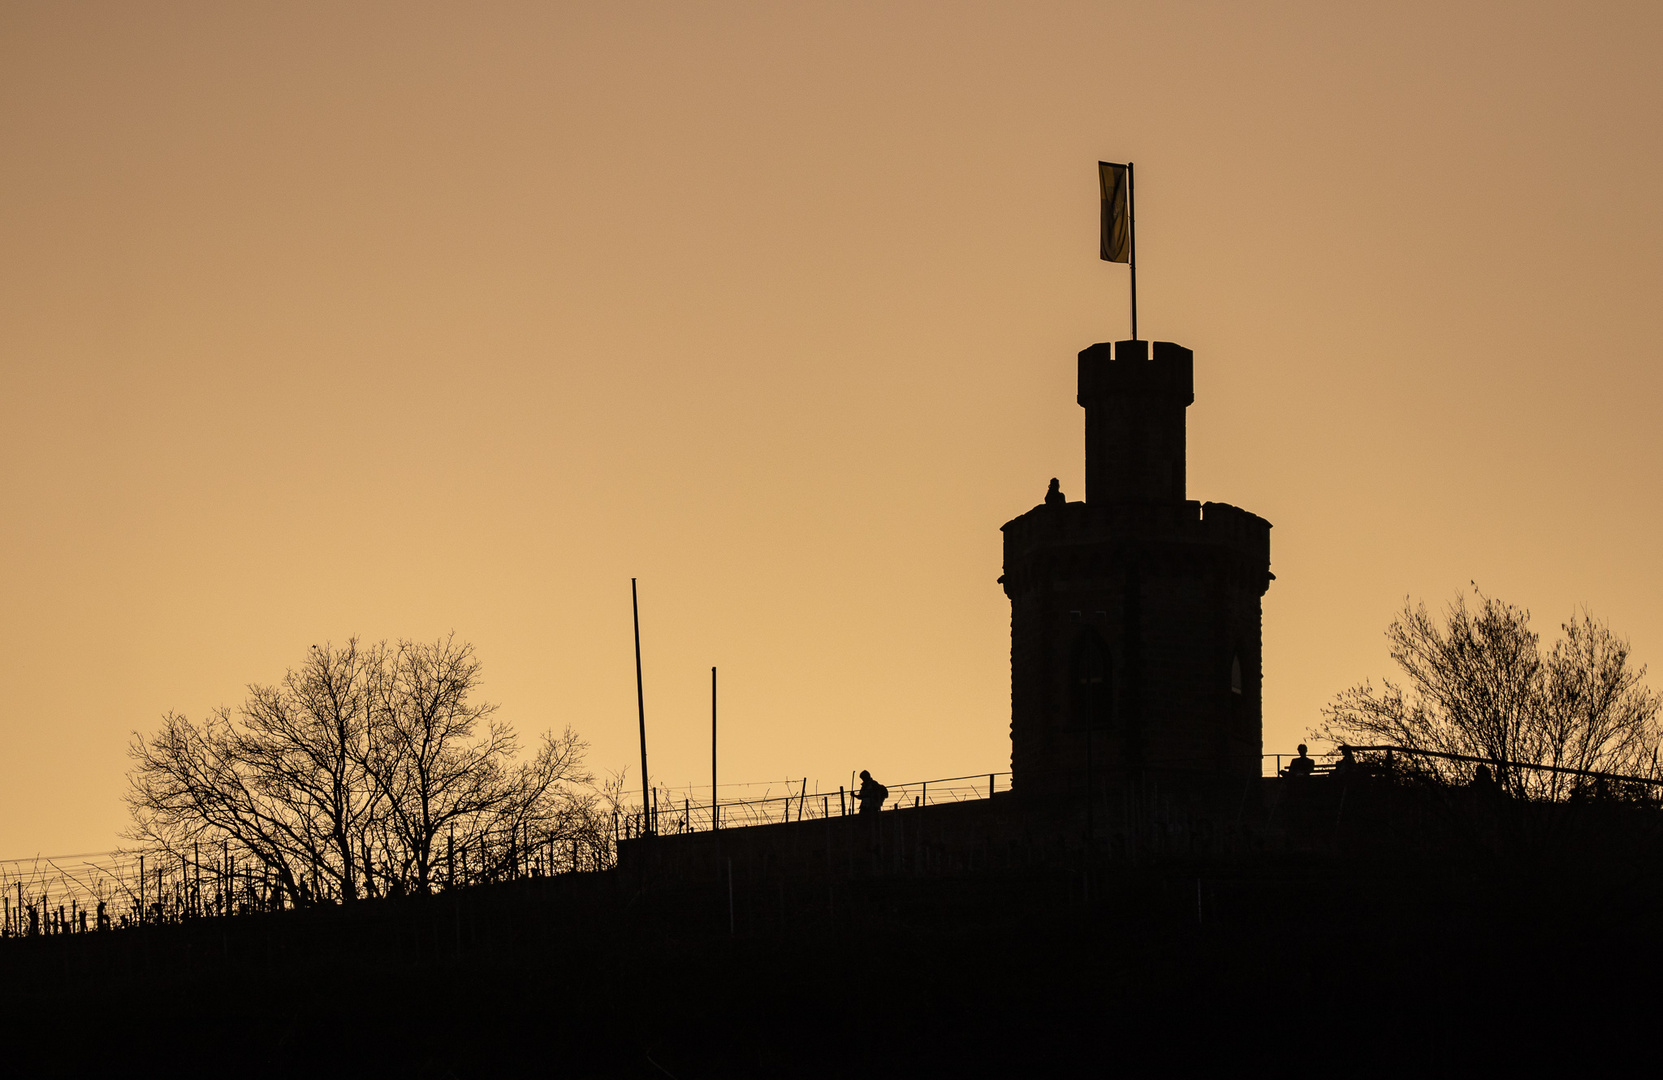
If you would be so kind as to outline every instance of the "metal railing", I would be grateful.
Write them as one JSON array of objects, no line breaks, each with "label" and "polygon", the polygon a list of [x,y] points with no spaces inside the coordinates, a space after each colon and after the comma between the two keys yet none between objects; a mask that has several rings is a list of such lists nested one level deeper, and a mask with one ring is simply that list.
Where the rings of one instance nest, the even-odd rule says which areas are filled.
[{"label": "metal railing", "polygon": [[[1285,775],[1284,770],[1287,764],[1298,757],[1298,753],[1287,753],[1283,754],[1262,754],[1261,777],[1275,777]],[[1331,771],[1334,763],[1341,757],[1337,750],[1323,753],[1308,753],[1307,756],[1316,762],[1316,771],[1321,772]]]},{"label": "metal railing", "polygon": [[[1583,791],[1583,781],[1593,781],[1594,785],[1635,786],[1659,794],[1654,790],[1663,786],[1663,770],[1647,776],[1425,749],[1386,744],[1345,746],[1354,755],[1365,755],[1357,764],[1376,770],[1423,774],[1436,779],[1470,782],[1481,767],[1491,771],[1493,780],[1508,776],[1530,775],[1548,778],[1554,782],[1549,790],[1549,798]],[[1287,764],[1296,758],[1298,754],[1263,754],[1261,771],[1264,776],[1284,776]],[[1342,747],[1331,751],[1306,755],[1315,762],[1313,770],[1316,774],[1331,773],[1343,758]],[[1557,783],[1563,778],[1569,778],[1570,784]],[[1442,762],[1455,768],[1438,767]]]}]

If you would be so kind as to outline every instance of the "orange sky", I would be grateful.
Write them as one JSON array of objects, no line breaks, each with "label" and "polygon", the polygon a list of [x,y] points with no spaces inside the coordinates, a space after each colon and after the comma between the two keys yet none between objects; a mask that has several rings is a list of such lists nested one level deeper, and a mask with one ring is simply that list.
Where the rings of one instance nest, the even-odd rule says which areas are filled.
[{"label": "orange sky", "polygon": [[592,742],[596,768],[637,770],[628,578],[640,577],[653,772],[674,786],[707,779],[709,666],[723,667],[724,779],[840,781],[864,766],[889,783],[1008,767],[1008,605],[1000,590],[1000,524],[1039,502],[1051,475],[1082,496],[1082,414],[1073,401],[1076,351],[1127,334],[1125,268],[1098,261],[1096,160],[1137,162],[1142,333],[1195,349],[1197,401],[1190,411],[1190,497],[1235,503],[1271,520],[1274,584],[1265,601],[1266,750],[1287,749],[1337,689],[1386,667],[1382,628],[1405,594],[1442,601],[1472,581],[1533,611],[1546,632],[1583,601],[1663,665],[1663,568],[1657,495],[1663,248],[1663,9],[1655,4],[520,5],[304,4],[21,4],[0,7],[0,681],[0,857],[106,849],[118,841],[127,738],[171,708],[197,717],[299,662],[314,641],[459,633],[479,646],[492,698],[524,733],[570,721]]}]

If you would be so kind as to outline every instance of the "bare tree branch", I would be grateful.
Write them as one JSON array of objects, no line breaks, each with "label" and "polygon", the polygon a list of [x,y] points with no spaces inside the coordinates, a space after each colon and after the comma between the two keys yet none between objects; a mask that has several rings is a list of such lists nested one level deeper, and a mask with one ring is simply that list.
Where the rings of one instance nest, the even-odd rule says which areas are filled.
[{"label": "bare tree branch", "polygon": [[[1630,775],[1656,776],[1660,739],[1658,717],[1663,698],[1644,685],[1645,668],[1629,667],[1629,646],[1584,609],[1562,626],[1565,636],[1543,656],[1538,635],[1529,629],[1529,612],[1475,591],[1476,609],[1459,596],[1446,609],[1441,626],[1422,604],[1406,604],[1386,630],[1391,655],[1406,677],[1405,685],[1385,680],[1378,689],[1369,681],[1342,691],[1324,711],[1324,720],[1310,735],[1336,743],[1379,743],[1484,758],[1500,786],[1516,795],[1557,800],[1578,790],[1574,775],[1510,767],[1510,763],[1553,766]],[[1428,763],[1422,766],[1451,780],[1464,778],[1453,763]]]}]

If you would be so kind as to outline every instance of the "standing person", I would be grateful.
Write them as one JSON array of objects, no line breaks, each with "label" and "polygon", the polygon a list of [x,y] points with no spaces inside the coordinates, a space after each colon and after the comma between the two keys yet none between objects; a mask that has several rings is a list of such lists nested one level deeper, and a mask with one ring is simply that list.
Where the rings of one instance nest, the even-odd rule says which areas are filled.
[{"label": "standing person", "polygon": [[860,813],[876,812],[880,810],[884,801],[888,796],[888,789],[873,779],[868,771],[862,770],[859,775],[862,782],[856,797],[859,802]]}]

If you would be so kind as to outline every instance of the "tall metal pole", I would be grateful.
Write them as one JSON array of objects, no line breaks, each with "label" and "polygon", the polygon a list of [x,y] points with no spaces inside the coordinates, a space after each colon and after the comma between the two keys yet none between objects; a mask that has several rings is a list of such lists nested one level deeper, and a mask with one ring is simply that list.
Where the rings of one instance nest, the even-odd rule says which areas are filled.
[{"label": "tall metal pole", "polygon": [[632,611],[634,619],[634,637],[637,678],[641,763],[643,786],[643,817],[646,824],[645,832],[651,833],[650,802],[644,712],[644,697],[639,628],[639,618],[636,579],[632,577]]},{"label": "tall metal pole", "polygon": [[1133,164],[1129,161],[1126,168],[1127,178],[1129,242],[1130,250],[1129,254],[1130,274],[1132,340],[1138,340],[1137,319],[1137,298],[1135,242],[1135,187],[1133,179]]},{"label": "tall metal pole", "polygon": [[712,670],[712,825],[713,831],[719,830],[719,803],[717,783],[717,668],[713,665]]}]

